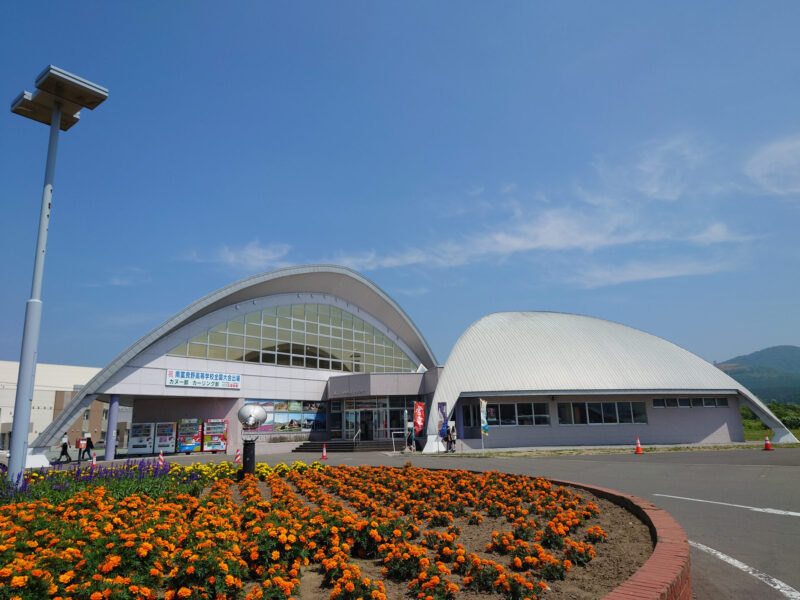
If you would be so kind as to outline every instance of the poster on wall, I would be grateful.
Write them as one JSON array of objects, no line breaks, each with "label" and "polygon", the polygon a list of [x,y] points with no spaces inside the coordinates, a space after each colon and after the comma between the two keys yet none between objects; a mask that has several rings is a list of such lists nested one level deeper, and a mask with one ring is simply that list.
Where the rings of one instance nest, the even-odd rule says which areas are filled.
[{"label": "poster on wall", "polygon": [[214,372],[180,370],[168,369],[166,372],[166,378],[165,385],[179,387],[193,387],[238,390],[241,389],[242,376],[239,374],[233,374]]},{"label": "poster on wall", "polygon": [[212,451],[210,452],[225,451],[227,448],[227,439],[228,421],[221,419],[209,419],[203,423],[203,451]]},{"label": "poster on wall", "polygon": [[156,423],[155,436],[155,444],[154,451],[155,453],[164,452],[171,453],[175,452],[177,433],[176,422],[163,422],[161,423]]},{"label": "poster on wall", "polygon": [[187,453],[200,451],[202,447],[202,421],[199,419],[182,419],[178,421],[177,442],[177,452],[183,452]]},{"label": "poster on wall", "polygon": [[287,412],[283,413],[275,412],[274,426],[273,433],[296,433],[301,431],[301,413],[297,413]]},{"label": "poster on wall", "polygon": [[139,454],[149,454],[153,453],[154,441],[154,423],[132,423],[129,436],[128,451],[128,455]]}]

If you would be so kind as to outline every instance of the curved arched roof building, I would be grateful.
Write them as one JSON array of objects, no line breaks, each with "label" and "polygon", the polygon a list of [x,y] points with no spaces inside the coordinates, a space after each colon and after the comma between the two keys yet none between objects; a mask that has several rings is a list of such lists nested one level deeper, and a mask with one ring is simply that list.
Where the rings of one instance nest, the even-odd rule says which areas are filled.
[{"label": "curved arched roof building", "polygon": [[[600,443],[633,443],[638,435],[647,443],[721,442],[743,440],[738,404],[742,400],[775,430],[777,441],[794,441],[794,437],[752,393],[722,371],[688,351],[648,333],[605,320],[579,315],[548,312],[508,312],[491,314],[473,323],[457,341],[446,363],[434,395],[432,414],[438,414],[441,403],[448,417],[460,422],[468,437],[477,437],[479,398],[487,401],[489,434],[485,442],[488,446],[565,445]],[[439,419],[428,420],[426,451],[435,451]]]},{"label": "curved arched roof building", "polygon": [[245,398],[270,399],[300,403],[322,401],[328,378],[349,373],[410,373],[435,367],[436,360],[427,342],[402,308],[373,282],[348,268],[328,265],[314,265],[279,269],[237,281],[194,302],[134,343],[89,381],[48,428],[32,443],[33,448],[49,447],[57,441],[65,427],[96,399],[114,399],[134,407],[133,422],[175,421],[183,417],[224,418],[236,424],[235,413]]}]

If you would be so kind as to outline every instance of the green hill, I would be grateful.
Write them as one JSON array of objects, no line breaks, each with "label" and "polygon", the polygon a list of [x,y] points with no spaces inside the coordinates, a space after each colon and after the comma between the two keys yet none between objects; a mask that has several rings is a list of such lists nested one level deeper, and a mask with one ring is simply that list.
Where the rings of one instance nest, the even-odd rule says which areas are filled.
[{"label": "green hill", "polygon": [[776,346],[745,355],[736,357],[715,365],[757,395],[762,401],[767,402],[774,400],[782,403],[791,402],[800,404],[800,347],[794,346]]}]

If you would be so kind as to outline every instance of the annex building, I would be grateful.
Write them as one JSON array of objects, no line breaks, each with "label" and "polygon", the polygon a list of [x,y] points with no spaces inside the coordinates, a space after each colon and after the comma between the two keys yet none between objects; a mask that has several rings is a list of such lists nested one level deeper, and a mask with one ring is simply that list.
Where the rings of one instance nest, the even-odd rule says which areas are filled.
[{"label": "annex building", "polygon": [[[775,441],[794,441],[794,437],[756,397],[713,365],[665,340],[622,325],[585,316],[537,312],[495,313],[478,320],[460,337],[444,367],[439,365],[424,337],[402,308],[374,283],[350,269],[337,266],[315,265],[285,268],[243,279],[201,298],[142,337],[91,378],[31,445],[34,453],[55,446],[66,426],[96,401],[108,404],[107,430],[116,432],[120,406],[132,410],[127,453],[216,451],[231,454],[241,445],[241,431],[235,414],[244,403],[260,403],[269,414],[258,442],[263,452],[271,441],[347,439],[386,440],[405,435],[405,420],[419,401],[426,406],[425,452],[439,451],[439,414],[444,412],[466,446],[481,447],[479,400],[486,400],[489,435],[482,440],[486,447],[606,444],[629,444],[638,436],[646,443],[728,442],[744,440],[738,405],[745,403],[775,430]],[[114,444],[108,443],[106,458],[113,456]]]}]

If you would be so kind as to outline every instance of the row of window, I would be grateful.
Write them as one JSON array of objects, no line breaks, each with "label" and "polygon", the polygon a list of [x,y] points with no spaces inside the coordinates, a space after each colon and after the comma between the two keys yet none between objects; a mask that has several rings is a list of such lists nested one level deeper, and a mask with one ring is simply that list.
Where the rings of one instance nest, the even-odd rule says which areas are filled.
[{"label": "row of window", "polygon": [[670,408],[715,407],[728,407],[728,398],[714,398],[707,397],[703,398],[660,398],[653,399],[653,408]]},{"label": "row of window", "polygon": [[646,423],[648,423],[645,402],[634,402],[622,401],[620,402],[571,402],[558,404],[558,414],[559,424],[566,425]]},{"label": "row of window", "polygon": [[276,307],[251,313],[237,319],[229,320],[197,335],[169,351],[168,355],[290,366],[351,372],[412,372],[417,367],[397,345],[370,324],[346,311],[329,305],[299,304]]},{"label": "row of window", "polygon": [[[550,425],[550,415],[547,403],[490,403],[485,407],[488,426],[531,425]],[[479,405],[466,405],[463,410],[464,422],[464,427],[481,427]]]}]

